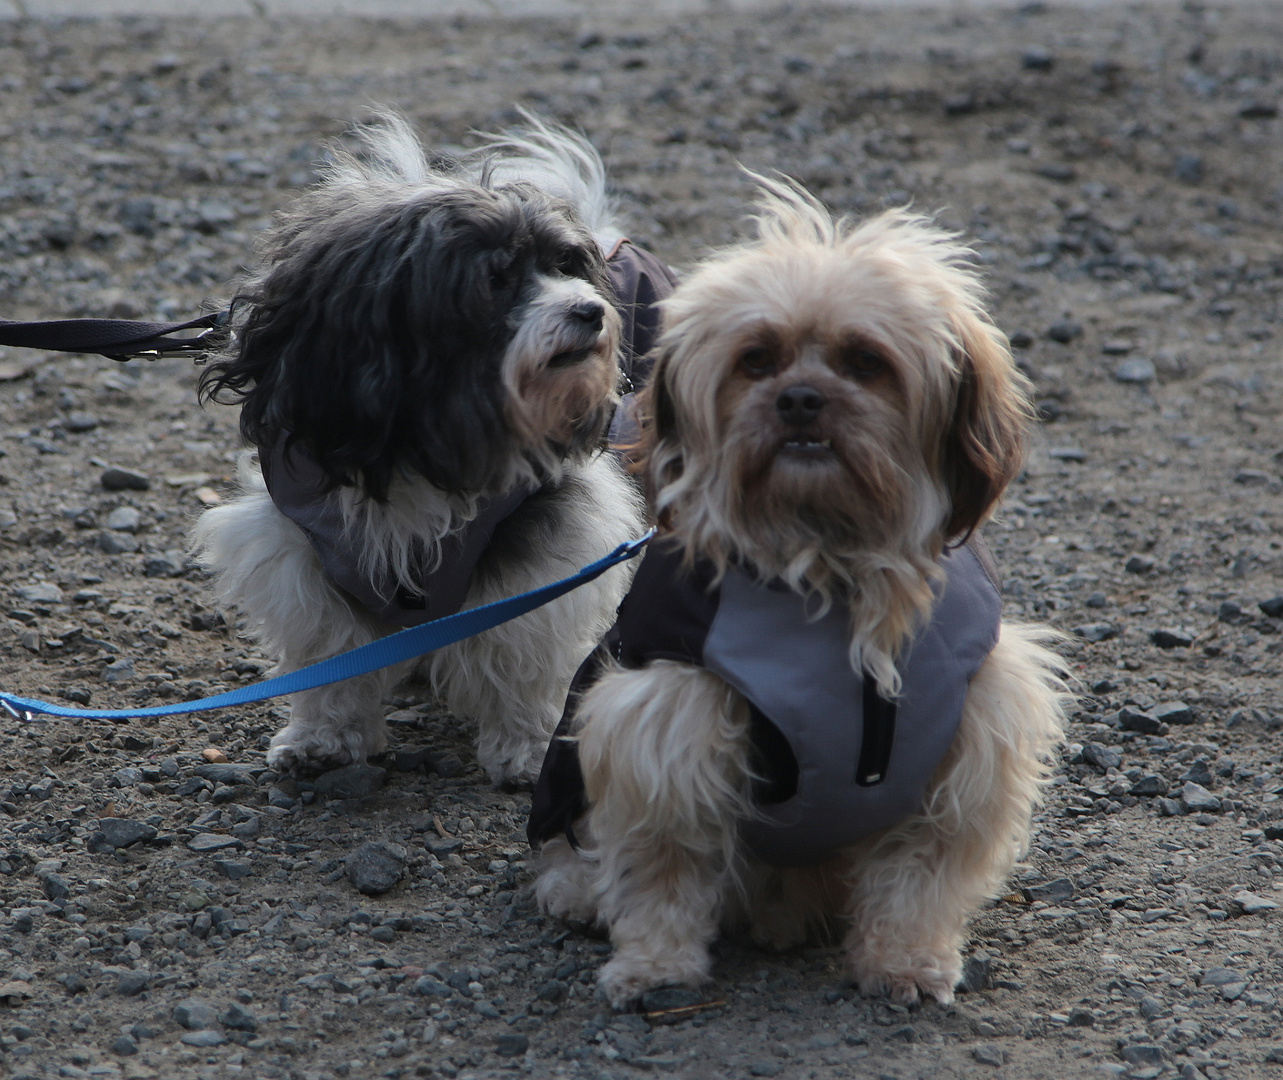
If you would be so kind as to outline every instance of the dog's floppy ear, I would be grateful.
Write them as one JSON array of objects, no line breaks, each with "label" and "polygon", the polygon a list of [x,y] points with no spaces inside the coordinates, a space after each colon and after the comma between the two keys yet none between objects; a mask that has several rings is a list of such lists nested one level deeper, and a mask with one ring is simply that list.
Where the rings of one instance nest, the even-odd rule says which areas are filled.
[{"label": "dog's floppy ear", "polygon": [[641,419],[641,436],[633,460],[633,469],[644,477],[646,487],[652,500],[661,488],[682,474],[682,461],[676,408],[670,384],[670,371],[674,347],[658,347],[647,384],[638,396],[639,412]]},{"label": "dog's floppy ear", "polygon": [[955,327],[961,347],[957,359],[959,374],[954,411],[943,447],[943,472],[951,503],[951,515],[946,526],[946,535],[951,538],[967,535],[986,520],[1007,487],[1020,470],[1024,455],[1027,429],[1033,415],[1025,381],[1015,367],[1003,335],[995,326],[967,311],[954,317]]}]

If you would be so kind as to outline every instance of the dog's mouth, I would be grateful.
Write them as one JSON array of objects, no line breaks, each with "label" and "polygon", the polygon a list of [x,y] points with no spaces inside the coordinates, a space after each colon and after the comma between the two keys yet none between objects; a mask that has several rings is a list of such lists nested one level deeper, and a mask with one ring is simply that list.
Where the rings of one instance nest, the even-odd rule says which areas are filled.
[{"label": "dog's mouth", "polygon": [[585,326],[581,329],[576,327],[565,327],[558,336],[560,340],[556,341],[553,347],[557,349],[547,360],[547,367],[552,369],[573,367],[586,361],[602,349],[606,337],[599,324],[595,326]]},{"label": "dog's mouth", "polygon": [[797,433],[789,436],[782,441],[777,452],[779,456],[787,459],[806,462],[830,460],[836,458],[831,439],[812,434]]},{"label": "dog's mouth", "polygon": [[548,368],[565,368],[581,364],[597,351],[595,344],[587,347],[572,349],[557,353],[550,357],[547,363]]}]

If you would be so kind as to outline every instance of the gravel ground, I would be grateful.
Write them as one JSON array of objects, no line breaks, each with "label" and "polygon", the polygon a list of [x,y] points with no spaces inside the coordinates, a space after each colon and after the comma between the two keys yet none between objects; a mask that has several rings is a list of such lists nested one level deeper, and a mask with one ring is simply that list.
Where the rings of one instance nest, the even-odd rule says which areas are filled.
[{"label": "gravel ground", "polygon": [[[1283,853],[1283,709],[1276,702],[1283,624],[1280,334],[1283,35],[1274,5],[1191,3],[1083,11],[1036,3],[963,15],[809,9],[701,15],[675,27],[578,21],[29,21],[0,24],[0,308],[10,318],[76,315],[183,317],[229,289],[268,215],[311,177],[321,149],[371,102],[397,104],[446,146],[514,119],[514,103],[581,124],[604,152],[636,237],[678,266],[741,232],[747,184],[735,164],[795,174],[835,207],[859,212],[911,199],[975,239],[990,277],[997,316],[1038,388],[1043,419],[1029,465],[988,534],[1009,579],[1009,614],[1049,620],[1069,632],[1065,653],[1083,687],[1064,760],[1013,890],[974,920],[966,984],[956,1006],[909,1009],[856,997],[831,949],[777,956],[725,941],[709,1008],[612,1016],[592,994],[606,944],[536,915],[527,898],[526,795],[492,791],[475,765],[469,730],[412,687],[388,704],[393,750],[385,760],[301,784],[266,771],[262,746],[280,721],[272,704],[185,721],[0,723],[8,765],[0,777],[0,1071],[15,1077],[633,1077],[658,1072],[684,1077],[1254,1077],[1283,1074],[1276,876]],[[0,351],[0,686],[107,708],[196,696],[260,677],[268,662],[217,611],[181,552],[191,516],[226,493],[237,443],[233,410],[196,408],[192,366]]]}]

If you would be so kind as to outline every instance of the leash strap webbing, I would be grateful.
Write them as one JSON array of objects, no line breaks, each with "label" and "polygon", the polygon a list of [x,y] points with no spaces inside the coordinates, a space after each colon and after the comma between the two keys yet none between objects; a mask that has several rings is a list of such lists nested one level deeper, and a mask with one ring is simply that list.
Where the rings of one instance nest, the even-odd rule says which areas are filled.
[{"label": "leash strap webbing", "polygon": [[243,705],[311,689],[371,673],[464,640],[527,613],[600,576],[604,572],[638,555],[653,534],[653,529],[641,537],[624,543],[606,556],[586,566],[567,578],[528,592],[401,631],[310,666],[261,682],[193,701],[141,709],[91,710],[58,705],[0,692],[0,705],[17,719],[31,719],[25,713],[110,720],[179,715],[219,708]]},{"label": "leash strap webbing", "polygon": [[0,346],[7,346],[80,353],[97,353],[113,359],[155,350],[183,350],[193,348],[196,339],[172,339],[167,336],[183,330],[209,329],[221,326],[226,322],[227,312],[219,312],[183,322],[160,323],[130,320],[95,319],[74,319],[39,321],[21,321],[0,319]]}]

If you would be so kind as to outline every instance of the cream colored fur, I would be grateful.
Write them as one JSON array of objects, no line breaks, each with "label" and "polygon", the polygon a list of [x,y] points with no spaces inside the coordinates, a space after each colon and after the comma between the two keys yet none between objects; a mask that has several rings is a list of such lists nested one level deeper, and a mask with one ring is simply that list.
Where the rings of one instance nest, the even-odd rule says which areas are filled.
[{"label": "cream colored fur", "polygon": [[[851,666],[871,671],[885,695],[900,692],[897,656],[929,612],[943,543],[982,524],[1019,466],[1028,411],[1022,380],[982,304],[983,291],[958,242],[920,217],[894,211],[861,224],[831,220],[818,204],[786,182],[764,181],[759,241],[711,256],[664,305],[665,330],[651,383],[641,450],[657,517],[689,554],[723,569],[734,560],[849,610]],[[816,934],[840,935],[860,990],[910,1004],[925,996],[948,1004],[959,977],[967,917],[998,891],[1027,840],[1030,820],[1062,731],[1065,691],[1050,631],[1003,623],[997,644],[970,684],[956,737],[913,816],[804,869],[777,869],[759,861],[740,843],[740,824],[752,815],[748,705],[709,671],[661,659],[636,670],[611,669],[581,697],[574,730],[590,808],[574,826],[583,851],[558,838],[543,845],[536,894],[545,911],[608,928],[616,951],[600,973],[601,990],[616,1008],[663,984],[698,985],[710,978],[709,945],[722,927],[746,924],[761,945],[787,949]],[[797,386],[824,399],[804,428],[783,403]]]}]

